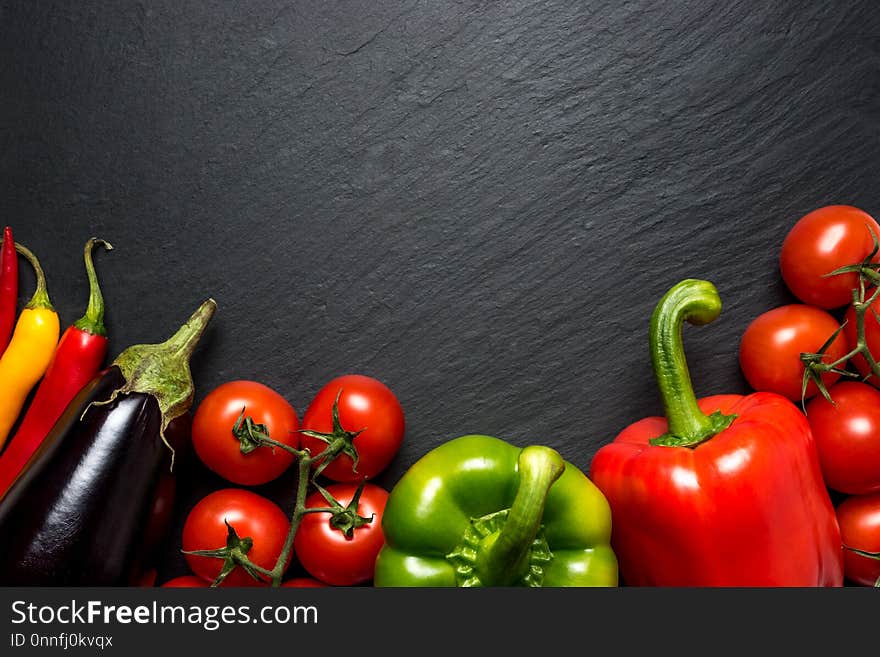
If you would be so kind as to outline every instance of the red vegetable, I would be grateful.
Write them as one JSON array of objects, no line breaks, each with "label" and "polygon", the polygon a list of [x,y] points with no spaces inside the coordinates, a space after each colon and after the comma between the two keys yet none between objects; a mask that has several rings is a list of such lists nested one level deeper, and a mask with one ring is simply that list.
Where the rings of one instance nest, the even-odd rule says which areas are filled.
[{"label": "red vegetable", "polygon": [[165,582],[161,587],[176,588],[205,588],[210,587],[209,582],[199,577],[192,575],[182,575],[184,576],[179,576]]},{"label": "red vegetable", "polygon": [[[809,398],[818,393],[819,389],[814,381],[810,380],[805,391],[803,385],[805,366],[801,359],[801,353],[818,353],[832,335],[836,336],[823,352],[822,362],[832,363],[845,356],[849,350],[846,337],[838,331],[840,325],[834,317],[826,311],[816,307],[803,304],[790,304],[772,309],[760,315],[751,322],[744,332],[740,342],[739,359],[742,371],[750,386],[757,391],[778,393],[793,401]],[[840,376],[836,371],[822,372],[821,379],[826,389],[835,383]]]},{"label": "red vegetable", "polygon": [[337,513],[313,512],[304,516],[295,536],[294,547],[298,559],[305,570],[316,579],[333,586],[351,586],[365,583],[373,578],[375,561],[384,543],[384,536],[381,525],[383,513],[388,499],[388,492],[374,484],[361,482],[362,489],[351,483],[336,483],[327,487],[326,492],[336,503],[330,507],[321,489],[313,493],[306,500],[306,508],[335,508]]},{"label": "red vegetable", "polygon": [[[876,360],[880,359],[880,298],[868,308],[864,316],[864,331],[865,345],[871,356]],[[847,309],[844,316],[844,334],[852,348],[856,347],[858,338],[857,323],[857,316],[854,306],[850,305]],[[862,353],[858,353],[849,360],[863,377],[868,377],[866,381],[876,387],[880,387],[880,377],[873,375],[872,370],[865,357]]]},{"label": "red vegetable", "polygon": [[[843,205],[832,205],[817,209],[803,216],[792,228],[784,239],[780,256],[780,268],[784,281],[794,295],[805,303],[828,309],[841,307],[852,301],[852,290],[859,287],[858,273],[849,273],[831,276],[826,275],[839,268],[862,262],[873,250],[872,230],[880,239],[880,226],[870,215],[855,207]],[[873,260],[880,260],[880,253]]]},{"label": "red vegetable", "polygon": [[[391,462],[401,446],[405,430],[405,420],[402,408],[394,393],[382,382],[374,378],[357,374],[347,374],[335,378],[321,388],[306,410],[302,424],[302,447],[310,450],[312,455],[317,455],[331,443],[337,442],[347,445],[341,454],[326,466],[324,461],[316,465],[327,478],[339,482],[355,482],[373,477],[382,472]],[[338,418],[334,418],[334,404],[338,399]],[[355,452],[358,460],[356,466],[352,457]]]},{"label": "red vegetable", "polygon": [[7,226],[4,231],[2,249],[0,249],[0,356],[4,352],[10,340],[16,321],[18,290],[18,266],[15,245],[11,228]]},{"label": "red vegetable", "polygon": [[807,420],[795,404],[778,394],[759,392],[748,396],[722,395],[696,400],[682,349],[682,322],[703,325],[719,316],[722,304],[714,286],[706,281],[686,280],[673,287],[658,304],[650,323],[651,354],[666,417],[649,417],[633,424],[597,452],[591,464],[590,477],[608,499],[613,514],[612,544],[624,583],[632,585],[684,586],[840,586],[843,582],[843,558],[840,534],[831,500],[821,476],[819,463]]},{"label": "red vegetable", "polygon": [[837,508],[837,512],[843,543],[845,547],[845,574],[847,579],[854,583],[867,586],[880,586],[880,492],[868,495],[853,496],[844,500]]},{"label": "red vegetable", "polygon": [[104,302],[92,261],[92,249],[97,244],[109,250],[113,247],[105,241],[93,238],[87,242],[84,253],[85,265],[90,286],[89,302],[85,315],[66,330],[59,342],[48,368],[18,429],[0,458],[0,498],[5,494],[76,394],[90,382],[103,366],[108,346],[108,341],[104,321]]},{"label": "red vegetable", "polygon": [[280,586],[284,588],[316,588],[327,587],[328,585],[315,579],[307,577],[299,577],[290,579],[282,583]]},{"label": "red vegetable", "polygon": [[192,572],[209,582],[220,580],[220,586],[249,587],[266,585],[264,580],[254,578],[238,565],[236,556],[243,553],[253,563],[267,570],[272,568],[283,548],[289,528],[289,520],[279,506],[265,497],[244,489],[229,488],[216,491],[203,498],[190,510],[184,522],[182,544],[186,560]]},{"label": "red vegetable", "polygon": [[207,394],[195,413],[192,430],[193,447],[200,459],[208,468],[228,481],[241,485],[259,485],[274,480],[284,472],[294,460],[294,455],[282,448],[255,446],[254,432],[294,448],[299,447],[299,421],[295,409],[280,393],[256,381],[236,380],[222,384]]},{"label": "red vegetable", "polygon": [[844,494],[857,495],[880,491],[880,391],[864,383],[852,381],[843,381],[828,389],[833,405],[821,396],[810,400],[806,407],[806,412],[817,449],[823,476],[827,486]]}]

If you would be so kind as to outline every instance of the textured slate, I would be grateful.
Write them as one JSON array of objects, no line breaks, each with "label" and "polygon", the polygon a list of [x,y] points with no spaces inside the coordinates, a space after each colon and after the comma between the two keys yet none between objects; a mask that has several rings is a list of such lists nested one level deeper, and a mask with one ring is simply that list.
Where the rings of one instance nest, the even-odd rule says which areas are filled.
[{"label": "textured slate", "polygon": [[[700,393],[747,392],[735,358],[739,335],[757,313],[791,299],[777,274],[778,249],[787,230],[803,213],[826,203],[851,203],[880,216],[880,14],[874,2],[552,2],[176,2],[123,3],[0,2],[0,215],[42,258],[64,323],[77,319],[86,299],[80,247],[94,233],[117,246],[99,257],[114,355],[131,343],[161,341],[208,295],[218,300],[220,310],[193,364],[198,397],[231,378],[255,378],[281,391],[302,414],[315,391],[332,376],[351,371],[376,375],[397,392],[409,420],[405,446],[379,482],[389,486],[429,448],[465,432],[486,432],[519,444],[545,442],[585,469],[596,449],[631,421],[660,410],[646,353],[647,321],[654,304],[670,285],[687,276],[714,280],[726,305],[718,322],[685,335],[694,380]],[[175,531],[194,500],[224,483],[196,464],[187,475]],[[185,570],[172,540],[162,579]],[[260,490],[283,502],[292,482],[286,477]]]}]

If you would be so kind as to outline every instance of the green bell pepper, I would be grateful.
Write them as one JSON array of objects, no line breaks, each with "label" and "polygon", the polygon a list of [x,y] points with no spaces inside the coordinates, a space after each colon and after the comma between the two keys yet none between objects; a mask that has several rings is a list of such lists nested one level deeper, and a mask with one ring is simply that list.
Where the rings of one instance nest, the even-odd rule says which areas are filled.
[{"label": "green bell pepper", "polygon": [[427,453],[408,470],[391,491],[381,522],[386,542],[377,559],[374,574],[374,586],[461,587],[478,586],[616,586],[618,582],[617,559],[610,546],[611,508],[601,491],[583,473],[548,446],[518,447],[492,436],[470,435],[451,440]]}]

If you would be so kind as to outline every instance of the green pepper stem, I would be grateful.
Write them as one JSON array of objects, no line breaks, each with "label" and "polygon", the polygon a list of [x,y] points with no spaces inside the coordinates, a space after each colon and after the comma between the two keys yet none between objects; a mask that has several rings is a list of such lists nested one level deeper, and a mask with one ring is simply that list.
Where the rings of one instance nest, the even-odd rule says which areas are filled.
[{"label": "green pepper stem", "polygon": [[487,551],[480,554],[478,565],[480,579],[484,586],[507,586],[521,578],[526,567],[529,550],[541,526],[546,500],[550,488],[565,470],[565,464],[560,454],[551,448],[542,446],[528,446],[521,451],[518,458],[519,482],[517,491],[503,528]]},{"label": "green pepper stem", "polygon": [[672,287],[656,306],[650,323],[650,350],[655,374],[669,429],[667,433],[650,441],[653,445],[693,447],[709,439],[729,426],[735,417],[716,413],[708,416],[700,410],[693,388],[683,347],[682,330],[684,321],[694,325],[704,325],[712,322],[719,316],[722,308],[721,300],[716,288],[710,281],[686,279]]},{"label": "green pepper stem", "polygon": [[104,322],[105,304],[93,261],[92,253],[95,245],[103,246],[108,251],[113,249],[112,245],[102,239],[92,238],[87,241],[84,251],[84,261],[90,289],[88,304],[85,315],[74,323],[74,327],[86,333],[97,336],[105,337],[107,334]]}]

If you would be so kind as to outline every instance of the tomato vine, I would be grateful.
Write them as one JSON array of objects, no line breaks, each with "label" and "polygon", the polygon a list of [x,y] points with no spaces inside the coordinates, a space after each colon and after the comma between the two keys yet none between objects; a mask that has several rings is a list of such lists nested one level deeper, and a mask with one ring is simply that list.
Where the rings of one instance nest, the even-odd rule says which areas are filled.
[{"label": "tomato vine", "polygon": [[[802,385],[802,405],[805,404],[807,388],[810,382],[814,382],[825,399],[830,403],[834,403],[827,388],[821,378],[824,373],[832,372],[844,377],[868,379],[872,376],[880,377],[880,365],[872,353],[866,337],[865,320],[869,310],[876,321],[880,322],[880,316],[873,307],[880,297],[880,263],[873,261],[880,250],[880,241],[874,230],[870,229],[874,247],[861,263],[843,266],[823,276],[828,277],[852,273],[858,274],[859,286],[852,290],[852,307],[854,315],[856,342],[850,351],[832,362],[824,362],[825,352],[848,324],[845,320],[816,353],[803,353],[800,358],[805,367]],[[846,369],[844,364],[859,356],[863,357],[869,369],[868,374],[864,376]]]},{"label": "tomato vine", "polygon": [[[308,514],[319,513],[331,514],[330,522],[335,529],[349,535],[356,528],[375,520],[357,515],[357,501],[367,479],[361,481],[358,493],[349,505],[343,506],[337,501],[316,481],[325,466],[341,454],[348,454],[356,464],[358,456],[352,441],[361,432],[350,432],[342,428],[338,411],[339,393],[333,405],[333,434],[309,434],[326,442],[327,447],[314,456],[308,448],[298,449],[270,437],[265,426],[254,422],[246,413],[247,408],[243,408],[233,428],[232,434],[240,443],[240,450],[246,454],[260,448],[281,449],[293,455],[297,463],[297,482],[294,507],[291,514],[289,528],[282,548],[273,567],[269,570],[249,560],[248,553],[253,540],[249,537],[240,538],[232,525],[228,524],[227,546],[209,550],[184,551],[185,554],[222,559],[225,563],[219,574],[211,584],[212,588],[219,586],[235,568],[241,568],[253,578],[260,581],[260,576],[267,578],[273,587],[279,586],[291,556],[296,535],[303,518]],[[325,507],[306,507],[310,484],[320,491],[329,504]]]}]

